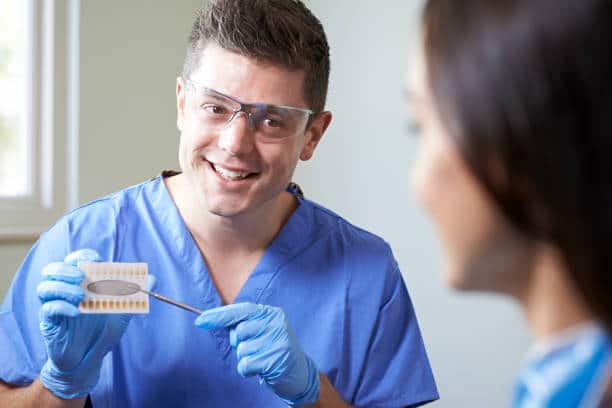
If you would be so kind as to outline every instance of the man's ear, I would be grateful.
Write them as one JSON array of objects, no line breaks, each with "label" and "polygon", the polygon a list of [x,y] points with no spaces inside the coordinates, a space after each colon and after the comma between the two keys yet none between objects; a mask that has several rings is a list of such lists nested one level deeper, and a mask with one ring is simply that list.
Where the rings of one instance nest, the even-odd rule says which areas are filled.
[{"label": "man's ear", "polygon": [[316,115],[305,134],[305,138],[306,142],[300,153],[300,160],[305,161],[309,160],[312,156],[318,144],[322,138],[325,132],[332,120],[332,113],[327,110]]},{"label": "man's ear", "polygon": [[181,77],[177,77],[176,88],[177,112],[177,127],[181,132],[183,129],[184,118],[185,96],[185,87],[183,81]]}]

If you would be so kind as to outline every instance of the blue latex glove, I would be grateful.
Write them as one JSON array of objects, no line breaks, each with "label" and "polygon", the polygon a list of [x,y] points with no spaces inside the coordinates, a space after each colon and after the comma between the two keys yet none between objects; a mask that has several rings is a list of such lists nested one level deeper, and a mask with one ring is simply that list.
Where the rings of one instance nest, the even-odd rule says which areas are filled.
[{"label": "blue latex glove", "polygon": [[202,313],[195,321],[196,326],[209,329],[230,328],[230,343],[236,350],[238,361],[237,372],[244,377],[257,375],[289,406],[301,406],[317,402],[319,398],[319,372],[313,361],[304,353],[281,308],[249,303],[240,303],[208,310]]},{"label": "blue latex glove", "polygon": [[39,315],[41,332],[45,342],[48,358],[41,371],[40,378],[44,386],[56,395],[65,399],[81,398],[87,396],[98,381],[103,358],[119,341],[131,318],[131,314],[80,314],[78,306],[85,294],[79,285],[84,275],[76,266],[79,261],[100,261],[100,256],[94,250],[84,249],[69,254],[63,261],[49,264],[42,270],[42,280],[36,289],[42,304]]}]

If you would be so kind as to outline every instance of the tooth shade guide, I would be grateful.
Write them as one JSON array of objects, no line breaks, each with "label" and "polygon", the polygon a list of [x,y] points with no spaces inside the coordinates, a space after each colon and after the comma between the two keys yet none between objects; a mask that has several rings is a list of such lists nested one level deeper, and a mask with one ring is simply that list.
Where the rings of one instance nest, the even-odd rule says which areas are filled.
[{"label": "tooth shade guide", "polygon": [[148,295],[138,291],[132,291],[127,295],[115,296],[107,294],[100,294],[88,289],[88,286],[96,282],[107,281],[123,281],[128,283],[126,285],[135,285],[139,288],[147,289],[147,278],[148,272],[146,263],[86,262],[81,262],[77,265],[86,276],[81,283],[81,287],[85,292],[85,297],[79,306],[80,312],[84,314],[134,313],[141,314],[149,313],[149,308]]}]

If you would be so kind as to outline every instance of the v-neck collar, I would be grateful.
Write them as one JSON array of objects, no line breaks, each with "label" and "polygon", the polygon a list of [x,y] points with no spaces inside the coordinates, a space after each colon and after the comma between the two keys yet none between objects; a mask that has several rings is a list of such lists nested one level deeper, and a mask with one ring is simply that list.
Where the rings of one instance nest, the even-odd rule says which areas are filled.
[{"label": "v-neck collar", "polygon": [[[290,261],[306,244],[310,235],[312,213],[313,209],[311,204],[301,196],[300,192],[291,187],[286,190],[293,194],[298,201],[298,206],[268,247],[255,267],[251,272],[235,298],[233,303],[244,302],[258,303],[264,294],[272,279],[279,271],[283,265]],[[193,283],[204,291],[201,295],[201,299],[205,308],[219,307],[223,305],[220,295],[212,279],[201,253],[178,210],[166,186],[163,175],[154,180],[152,199],[154,210],[170,240],[169,245],[174,245],[178,255],[181,259],[185,269],[185,273],[189,274]]]}]

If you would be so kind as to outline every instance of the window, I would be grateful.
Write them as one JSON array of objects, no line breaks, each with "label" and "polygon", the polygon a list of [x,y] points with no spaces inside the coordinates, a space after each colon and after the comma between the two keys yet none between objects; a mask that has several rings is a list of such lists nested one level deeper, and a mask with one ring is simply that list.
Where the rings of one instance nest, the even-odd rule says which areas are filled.
[{"label": "window", "polygon": [[78,65],[78,32],[79,0],[57,2],[53,0],[1,0],[0,15],[0,239],[35,238],[76,202],[76,179],[70,175],[76,175],[76,158],[77,125],[76,121]]},{"label": "window", "polygon": [[31,162],[30,138],[24,126],[28,123],[26,100],[25,95],[27,94],[26,85],[27,68],[31,65],[31,61],[26,61],[27,54],[26,50],[30,48],[29,40],[26,36],[26,2],[18,0],[5,0],[0,11],[0,158],[0,197],[22,197],[31,194],[31,183],[28,163]]}]

